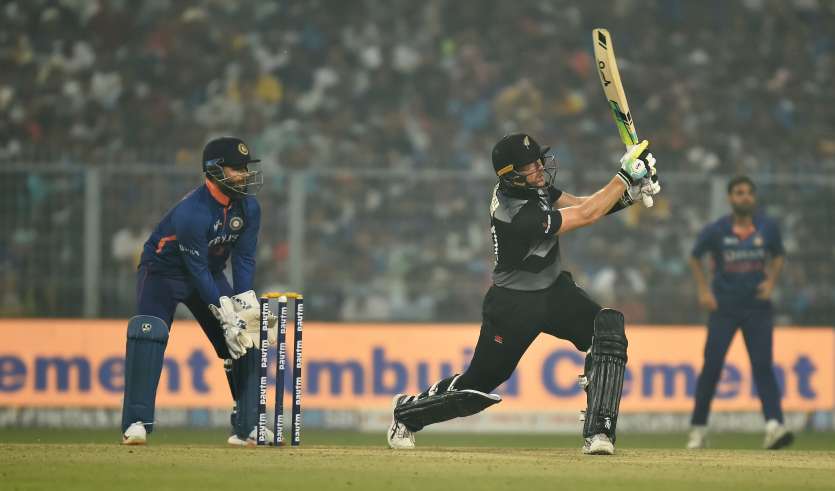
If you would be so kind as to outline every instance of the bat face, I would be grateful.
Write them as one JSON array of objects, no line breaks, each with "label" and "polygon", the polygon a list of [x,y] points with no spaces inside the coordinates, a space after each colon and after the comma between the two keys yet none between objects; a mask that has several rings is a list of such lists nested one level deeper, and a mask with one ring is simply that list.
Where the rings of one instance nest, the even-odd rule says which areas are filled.
[{"label": "bat face", "polygon": [[622,141],[628,147],[639,142],[621,81],[610,35],[606,29],[594,29],[593,34],[595,58],[597,65],[602,87],[606,96]]},{"label": "bat face", "polygon": [[[624,112],[620,107],[617,101],[609,100],[610,108],[612,112],[617,124],[621,124],[629,126],[633,126],[631,115],[628,111]],[[637,142],[637,135],[634,141],[629,144],[633,144]],[[634,132],[634,126],[633,129]]]},{"label": "bat face", "polygon": [[609,35],[607,30],[603,29],[594,29],[593,33],[597,39],[598,45],[599,43],[602,48],[607,49],[609,44]]},{"label": "bat face", "polygon": [[[622,141],[627,148],[638,145],[631,150],[637,152],[636,156],[646,148],[648,142],[644,141],[640,145],[623,88],[617,65],[611,38],[607,29],[593,29],[593,42],[595,57],[602,87]],[[651,196],[644,195],[642,199],[646,207],[650,207],[654,204]]]}]

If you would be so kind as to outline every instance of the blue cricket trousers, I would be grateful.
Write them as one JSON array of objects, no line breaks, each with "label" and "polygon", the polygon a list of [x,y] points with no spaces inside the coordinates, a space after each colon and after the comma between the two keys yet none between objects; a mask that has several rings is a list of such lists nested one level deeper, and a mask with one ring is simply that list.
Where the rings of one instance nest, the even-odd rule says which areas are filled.
[{"label": "blue cricket trousers", "polygon": [[[170,332],[175,311],[178,304],[183,303],[192,313],[211,343],[218,357],[224,359],[230,358],[219,322],[210,312],[207,304],[200,297],[197,289],[190,284],[187,280],[182,278],[168,277],[149,271],[146,266],[141,266],[138,273],[137,292],[137,310],[136,315],[151,315],[164,320]],[[231,297],[234,293],[225,276],[221,273],[213,277],[221,295]]]},{"label": "blue cricket trousers", "polygon": [[780,394],[773,368],[773,314],[771,308],[751,310],[718,310],[711,313],[708,322],[708,335],[704,352],[704,364],[697,383],[694,409],[691,421],[691,425],[706,425],[711,405],[729,346],[737,329],[741,328],[751,365],[753,376],[762,405],[763,412],[766,420],[775,419],[782,423],[783,417],[780,401]]}]

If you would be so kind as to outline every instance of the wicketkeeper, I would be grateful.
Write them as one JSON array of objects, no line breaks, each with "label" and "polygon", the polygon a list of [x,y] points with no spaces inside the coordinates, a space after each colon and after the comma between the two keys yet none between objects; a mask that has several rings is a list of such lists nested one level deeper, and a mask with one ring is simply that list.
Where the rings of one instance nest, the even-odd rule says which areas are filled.
[{"label": "wicketkeeper", "polygon": [[510,377],[525,351],[541,332],[572,342],[579,350],[587,351],[584,373],[581,380],[587,394],[583,452],[589,454],[613,454],[618,413],[627,354],[623,314],[615,310],[601,307],[574,282],[571,274],[563,269],[559,249],[559,236],[594,223],[604,216],[626,208],[644,195],[655,195],[661,190],[654,172],[655,159],[646,151],[647,141],[629,148],[620,160],[621,168],[608,184],[589,197],[574,196],[552,186],[557,167],[553,157],[528,134],[518,133],[505,136],[493,147],[492,160],[498,179],[490,205],[491,229],[496,260],[492,284],[483,301],[483,322],[473,357],[466,372],[443,379],[418,395],[399,394],[393,398],[393,420],[387,435],[389,446],[396,449],[414,449],[414,433],[431,424],[477,413],[501,401],[501,396],[489,393]]},{"label": "wicketkeeper", "polygon": [[[253,444],[257,420],[259,351],[252,349],[258,341],[258,299],[253,289],[256,244],[260,226],[260,207],[254,196],[262,185],[263,175],[251,166],[260,161],[253,158],[247,145],[238,138],[225,137],[211,140],[204,148],[202,166],[206,182],[192,191],[167,212],[145,243],[138,270],[137,315],[129,321],[127,332],[124,400],[122,418],[123,444],[142,445],[153,428],[156,392],[163,366],[164,354],[177,305],[182,303],[191,311],[210,341],[218,357],[231,360],[227,375],[237,411],[233,411],[233,433],[228,442],[234,445]],[[223,272],[230,256],[232,265],[233,286],[229,284]],[[274,319],[272,319],[271,340],[274,344]]]}]

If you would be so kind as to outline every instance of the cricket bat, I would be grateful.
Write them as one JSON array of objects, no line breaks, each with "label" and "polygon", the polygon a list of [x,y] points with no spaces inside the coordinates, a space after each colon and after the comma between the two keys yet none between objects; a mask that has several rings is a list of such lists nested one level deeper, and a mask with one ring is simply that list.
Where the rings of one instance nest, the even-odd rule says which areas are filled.
[{"label": "cricket bat", "polygon": [[[625,94],[616,61],[613,44],[608,30],[596,27],[593,31],[593,40],[594,52],[603,91],[611,110],[621,139],[626,148],[639,143],[638,137]],[[646,207],[653,207],[653,197],[644,195],[643,202]]]}]

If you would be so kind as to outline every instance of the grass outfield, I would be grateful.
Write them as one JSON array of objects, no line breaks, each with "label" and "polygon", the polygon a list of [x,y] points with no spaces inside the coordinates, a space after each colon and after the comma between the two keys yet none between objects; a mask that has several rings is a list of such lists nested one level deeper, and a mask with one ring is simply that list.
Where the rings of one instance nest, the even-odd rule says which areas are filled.
[{"label": "grass outfield", "polygon": [[478,489],[525,490],[628,490],[801,489],[835,489],[835,436],[831,433],[802,433],[791,450],[772,452],[760,450],[761,434],[719,434],[712,437],[712,450],[683,451],[684,434],[644,435],[624,434],[618,441],[617,456],[581,456],[578,437],[545,435],[480,435],[427,433],[418,435],[418,450],[399,453],[386,448],[384,435],[346,432],[305,431],[302,448],[231,449],[222,444],[226,436],[219,430],[160,430],[147,447],[123,447],[117,444],[119,432],[95,430],[0,429],[0,488],[5,490],[30,489],[70,490],[75,489],[226,489],[255,489],[289,491],[345,489],[364,490],[421,490],[440,489],[451,491]]}]

